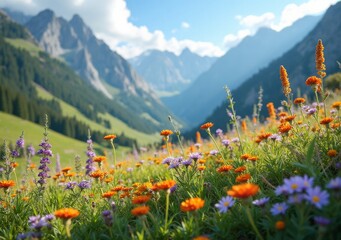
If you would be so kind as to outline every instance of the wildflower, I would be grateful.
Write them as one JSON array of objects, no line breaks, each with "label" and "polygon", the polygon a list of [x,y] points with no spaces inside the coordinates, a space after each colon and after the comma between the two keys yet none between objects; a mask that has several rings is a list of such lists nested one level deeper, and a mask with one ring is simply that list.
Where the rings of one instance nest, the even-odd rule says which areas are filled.
[{"label": "wildflower", "polygon": [[285,222],[281,220],[277,221],[275,224],[275,228],[278,230],[284,230],[285,228]]},{"label": "wildflower", "polygon": [[219,213],[225,213],[234,205],[235,201],[232,197],[228,196],[224,197],[216,204],[215,205],[216,208],[218,208]]},{"label": "wildflower", "polygon": [[61,208],[63,209],[56,210],[54,213],[55,217],[60,218],[64,220],[72,219],[73,218],[78,217],[80,213],[77,209],[69,208]]},{"label": "wildflower", "polygon": [[223,135],[223,130],[219,128],[216,130],[216,135],[220,137]]},{"label": "wildflower", "polygon": [[337,101],[339,102],[335,102],[332,104],[332,108],[338,109],[338,111],[341,107],[341,101]]},{"label": "wildflower", "polygon": [[144,215],[148,213],[150,209],[149,206],[138,206],[131,210],[131,214],[135,216],[140,216]]},{"label": "wildflower", "polygon": [[135,204],[143,204],[149,201],[150,200],[150,196],[144,195],[140,195],[142,196],[137,196],[132,199],[132,203]]},{"label": "wildflower", "polygon": [[243,182],[247,182],[251,177],[251,175],[249,174],[243,174],[236,177],[236,182],[243,183]]},{"label": "wildflower", "polygon": [[338,154],[336,150],[332,149],[330,150],[328,150],[327,155],[330,157],[334,157],[338,155],[336,154]]},{"label": "wildflower", "polygon": [[78,185],[78,187],[82,190],[91,188],[91,184],[90,181],[86,180],[82,180]]},{"label": "wildflower", "polygon": [[217,169],[217,172],[222,173],[223,172],[227,172],[233,169],[233,166],[229,165],[225,165],[220,167]]},{"label": "wildflower", "polygon": [[73,181],[69,182],[66,184],[65,190],[69,189],[73,190],[74,188],[77,184],[77,182],[71,182]]},{"label": "wildflower", "polygon": [[212,156],[216,156],[219,152],[220,151],[213,149],[215,150],[212,150],[208,153]]},{"label": "wildflower", "polygon": [[207,236],[203,235],[195,237],[191,240],[209,240],[211,239]]},{"label": "wildflower", "polygon": [[117,136],[113,134],[109,135],[107,135],[103,137],[103,139],[108,140],[114,140]]},{"label": "wildflower", "polygon": [[316,207],[320,209],[321,208],[329,203],[329,196],[328,192],[324,191],[325,190],[321,191],[321,188],[317,186],[313,188],[307,189],[307,193],[305,196],[306,200],[307,200],[312,204],[316,206]]},{"label": "wildflower", "polygon": [[102,215],[105,225],[109,227],[112,226],[113,222],[113,217],[111,211],[107,210],[106,210],[102,212]]},{"label": "wildflower", "polygon": [[294,104],[301,104],[305,103],[306,100],[303,98],[298,98],[294,99],[293,103],[294,101]]},{"label": "wildflower", "polygon": [[163,136],[167,137],[172,134],[174,133],[170,130],[166,129],[164,131],[163,129],[160,133],[161,136]]},{"label": "wildflower", "polygon": [[235,173],[239,173],[245,171],[246,169],[246,167],[244,166],[239,166],[241,167],[237,167],[234,171]]},{"label": "wildflower", "polygon": [[331,220],[325,217],[321,216],[315,216],[314,218],[314,222],[318,225],[322,226],[326,226],[330,224],[331,222]]},{"label": "wildflower", "polygon": [[155,184],[154,185],[155,189],[158,190],[167,190],[174,186],[177,183],[173,180],[168,180],[160,182],[159,182]]},{"label": "wildflower", "polygon": [[66,167],[61,170],[63,173],[67,173],[73,168],[70,167]]},{"label": "wildflower", "polygon": [[292,128],[293,127],[289,124],[291,123],[285,122],[281,124],[278,128],[280,133],[283,133],[281,134],[289,132]]},{"label": "wildflower", "polygon": [[1,181],[0,182],[0,188],[4,188],[6,190],[11,187],[15,186],[15,182],[12,180],[3,180]]},{"label": "wildflower", "polygon": [[35,154],[35,150],[33,146],[31,145],[30,144],[27,148],[27,152],[30,156],[34,156]]},{"label": "wildflower", "polygon": [[226,139],[223,139],[222,142],[222,144],[226,147],[230,145],[230,140]]},{"label": "wildflower", "polygon": [[241,127],[244,133],[245,132],[247,131],[247,125],[245,120],[242,120],[241,125]]},{"label": "wildflower", "polygon": [[325,118],[323,118],[320,122],[320,124],[324,125],[328,125],[329,123],[333,121],[333,118],[327,117]]},{"label": "wildflower", "polygon": [[171,162],[169,166],[169,169],[173,169],[178,168],[181,163],[182,163],[183,159],[184,158],[180,157],[178,158],[174,158]]},{"label": "wildflower", "polygon": [[28,222],[30,226],[31,229],[34,229],[40,231],[41,228],[46,227],[51,228],[52,226],[50,222],[54,219],[54,215],[51,214],[40,217],[42,216],[38,215],[39,216],[30,216]]},{"label": "wildflower", "polygon": [[183,165],[187,167],[191,165],[192,163],[192,159],[190,159],[183,161],[182,164]]},{"label": "wildflower", "polygon": [[240,158],[244,160],[246,160],[250,158],[252,156],[249,154],[242,154]]},{"label": "wildflower", "polygon": [[276,119],[276,114],[274,106],[275,105],[271,102],[266,105],[267,106],[270,119]]},{"label": "wildflower", "polygon": [[97,156],[93,157],[93,162],[101,163],[102,162],[106,160],[106,157],[104,156]]},{"label": "wildflower", "polygon": [[286,190],[287,188],[289,194],[298,193],[298,192],[302,192],[303,188],[304,188],[303,181],[302,177],[298,176],[295,176],[288,179],[284,179],[284,185],[286,186]]},{"label": "wildflower", "polygon": [[197,198],[191,198],[186,200],[181,203],[180,207],[181,211],[186,212],[191,211],[195,211],[203,207],[205,202],[205,201],[200,198],[196,197]]},{"label": "wildflower", "polygon": [[85,165],[86,172],[85,174],[89,176],[94,170],[95,172],[95,167],[93,165],[93,157],[95,157],[96,156],[94,151],[93,150],[93,143],[91,139],[90,133],[90,131],[88,135],[87,146],[87,153],[86,153],[88,158],[86,162],[86,167]]},{"label": "wildflower", "polygon": [[259,186],[255,184],[249,183],[243,183],[245,184],[234,185],[231,190],[227,191],[227,194],[233,197],[240,198],[247,198],[253,196],[257,194],[259,190]]},{"label": "wildflower", "polygon": [[288,96],[291,92],[290,83],[289,81],[287,72],[283,65],[281,65],[280,68],[280,77],[283,89],[283,92],[285,96]]},{"label": "wildflower", "polygon": [[321,78],[325,77],[326,73],[324,72],[326,69],[324,62],[325,60],[323,51],[324,49],[324,47],[321,39],[319,39],[317,44],[316,47],[315,55],[316,69],[321,77]]},{"label": "wildflower", "polygon": [[98,179],[98,178],[102,179],[104,177],[105,173],[104,172],[100,170],[97,170],[93,172],[90,174],[90,177]]},{"label": "wildflower", "polygon": [[198,152],[193,152],[195,153],[190,153],[189,158],[194,160],[195,162],[199,159],[202,158],[202,153]]},{"label": "wildflower", "polygon": [[336,177],[336,178],[329,180],[331,181],[327,184],[327,188],[334,190],[341,190],[341,177]]},{"label": "wildflower", "polygon": [[203,171],[207,168],[204,166],[199,166],[196,168],[200,171]]},{"label": "wildflower", "polygon": [[172,157],[168,157],[166,158],[162,161],[162,165],[163,164],[171,165],[169,164],[175,159]]},{"label": "wildflower", "polygon": [[268,203],[270,199],[269,197],[263,197],[265,198],[258,199],[253,201],[252,203],[256,206],[260,207],[264,207],[266,203]]},{"label": "wildflower", "polygon": [[200,128],[204,130],[208,130],[212,127],[213,127],[214,124],[212,122],[208,122],[204,124],[202,124]]},{"label": "wildflower", "polygon": [[311,76],[307,78],[306,81],[306,85],[311,86],[318,86],[322,84],[322,80],[319,78],[315,76]]},{"label": "wildflower", "polygon": [[274,141],[281,141],[282,140],[282,136],[278,134],[273,134],[269,136],[269,140],[270,139]]},{"label": "wildflower", "polygon": [[110,199],[113,195],[117,194],[117,193],[113,191],[110,191],[106,192],[102,194],[102,198],[105,198]]},{"label": "wildflower", "polygon": [[270,210],[273,216],[280,215],[278,214],[283,214],[283,216],[288,208],[288,205],[284,202],[282,203],[278,203],[274,204],[272,208]]}]

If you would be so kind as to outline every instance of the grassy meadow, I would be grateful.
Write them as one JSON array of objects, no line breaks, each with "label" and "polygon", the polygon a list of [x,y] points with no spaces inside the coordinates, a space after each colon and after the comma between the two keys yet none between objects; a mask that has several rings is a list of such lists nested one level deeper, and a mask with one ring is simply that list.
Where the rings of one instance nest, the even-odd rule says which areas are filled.
[{"label": "grassy meadow", "polygon": [[[0,113],[1,138],[13,142],[11,146],[5,144],[2,148],[0,187],[0,239],[187,239],[341,239],[341,171],[341,98],[339,92],[328,92],[323,86],[325,71],[322,42],[318,41],[316,49],[316,72],[306,80],[306,86],[312,90],[312,98],[293,98],[285,66],[279,66],[278,80],[283,84],[283,106],[276,106],[272,103],[256,103],[258,114],[263,106],[269,111],[265,122],[259,122],[260,116],[256,114],[252,119],[241,119],[237,118],[238,108],[229,89],[226,89],[230,122],[233,127],[229,133],[215,128],[214,123],[203,123],[196,134],[196,142],[174,141],[181,138],[180,131],[171,127],[160,129],[160,135],[152,137],[157,141],[163,139],[164,145],[159,148],[140,152],[134,156],[122,156],[115,147],[116,130],[103,138],[111,144],[112,148],[102,152],[90,139],[83,142],[68,139],[40,126]],[[58,151],[63,159],[62,152],[71,147],[79,152],[80,158],[56,163],[54,156]],[[33,144],[36,150],[30,153],[27,149],[28,144]],[[37,132],[41,133],[40,138],[36,138]],[[8,131],[10,127],[18,132]],[[25,134],[20,138],[22,129]]]}]

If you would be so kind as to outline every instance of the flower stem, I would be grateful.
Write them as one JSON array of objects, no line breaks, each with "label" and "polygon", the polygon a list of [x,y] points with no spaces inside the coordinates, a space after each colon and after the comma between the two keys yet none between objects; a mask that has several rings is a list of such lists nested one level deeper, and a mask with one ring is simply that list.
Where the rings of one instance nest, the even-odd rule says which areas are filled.
[{"label": "flower stem", "polygon": [[208,129],[206,130],[208,134],[213,142],[215,146],[219,152],[225,163],[226,161],[220,148],[212,135],[209,129]]},{"label": "flower stem", "polygon": [[168,222],[168,218],[169,204],[169,199],[170,191],[168,188],[166,195],[166,202],[165,217],[165,227],[163,228],[167,229]]},{"label": "flower stem", "polygon": [[255,224],[250,211],[249,207],[247,205],[246,209],[246,213],[249,221],[252,227],[256,234],[259,239],[263,240],[263,238],[259,232],[258,229]]},{"label": "flower stem", "polygon": [[114,166],[115,168],[116,166],[116,153],[115,146],[113,142],[113,139],[111,139],[110,142],[112,146],[113,151],[111,152],[113,152]]}]

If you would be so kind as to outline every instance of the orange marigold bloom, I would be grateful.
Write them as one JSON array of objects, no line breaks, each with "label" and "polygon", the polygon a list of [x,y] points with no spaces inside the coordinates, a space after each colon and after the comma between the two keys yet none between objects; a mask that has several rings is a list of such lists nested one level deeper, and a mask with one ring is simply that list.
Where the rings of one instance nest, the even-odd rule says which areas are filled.
[{"label": "orange marigold bloom", "polygon": [[248,174],[243,174],[236,177],[236,182],[237,182],[241,183],[246,182],[251,178],[251,175],[247,173]]},{"label": "orange marigold bloom", "polygon": [[27,197],[23,197],[22,200],[26,202],[29,201],[29,197],[25,196]]},{"label": "orange marigold bloom", "polygon": [[241,166],[237,168],[233,171],[236,173],[239,173],[245,171],[246,169],[246,167],[245,166]]},{"label": "orange marigold bloom", "polygon": [[283,92],[285,96],[288,96],[291,92],[290,83],[289,81],[287,72],[283,65],[281,65],[280,68],[280,77],[283,89]]},{"label": "orange marigold bloom", "polygon": [[332,108],[340,109],[341,107],[341,101],[337,101],[339,102],[335,102],[332,104]]},{"label": "orange marigold bloom", "polygon": [[243,183],[245,184],[241,184],[232,186],[232,189],[227,191],[227,194],[233,197],[240,198],[247,198],[253,196],[257,194],[259,190],[259,186],[255,184],[249,183]]},{"label": "orange marigold bloom", "polygon": [[65,173],[64,176],[67,177],[72,177],[76,176],[76,173],[74,172],[68,172],[70,173]]},{"label": "orange marigold bloom", "polygon": [[328,151],[327,154],[329,157],[334,157],[338,155],[336,154],[338,154],[336,150],[332,149]]},{"label": "orange marigold bloom", "polygon": [[104,179],[104,182],[109,183],[113,181],[113,177],[109,177],[109,178]]},{"label": "orange marigold bloom", "polygon": [[196,168],[200,171],[202,171],[206,169],[206,167],[204,166],[199,166]]},{"label": "orange marigold bloom", "polygon": [[120,191],[125,187],[123,186],[117,186],[113,188],[112,187],[111,191],[116,191],[116,192]]},{"label": "orange marigold bloom", "polygon": [[274,106],[275,105],[271,102],[266,105],[268,109],[269,116],[271,119],[275,119],[276,118],[276,114]]},{"label": "orange marigold bloom", "polygon": [[242,154],[240,158],[244,160],[246,160],[250,157],[252,156],[249,154],[243,154],[243,156]]},{"label": "orange marigold bloom", "polygon": [[327,117],[325,118],[323,118],[320,122],[320,124],[324,125],[328,125],[329,123],[333,121],[333,118]]},{"label": "orange marigold bloom", "polygon": [[174,186],[176,183],[176,181],[172,180],[168,180],[160,182],[154,184],[154,189],[159,190],[167,190]]},{"label": "orange marigold bloom", "polygon": [[285,121],[290,122],[294,120],[296,116],[297,115],[290,115],[284,118]]},{"label": "orange marigold bloom", "polygon": [[118,192],[110,191],[108,192],[106,192],[102,194],[102,198],[108,198],[109,199],[110,198]]},{"label": "orange marigold bloom", "polygon": [[[321,39],[319,39],[317,44],[316,47],[315,58],[316,66],[316,70],[320,72],[324,71],[326,70],[325,63],[324,65],[325,60],[323,51],[324,49],[324,47]],[[326,76],[324,75],[325,76],[320,76],[322,77]],[[318,74],[321,75],[320,73]]]},{"label": "orange marigold bloom", "polygon": [[144,215],[148,213],[150,209],[149,206],[141,206],[137,207],[131,210],[131,214],[135,216],[140,216]]},{"label": "orange marigold bloom", "polygon": [[117,136],[114,134],[110,134],[112,135],[107,135],[103,137],[105,140],[114,140]]},{"label": "orange marigold bloom", "polygon": [[60,209],[54,212],[55,217],[60,218],[65,220],[74,218],[79,216],[80,212],[76,209],[70,208],[63,208],[61,209]]},{"label": "orange marigold bloom", "polygon": [[181,211],[185,212],[198,210],[204,206],[205,201],[200,198],[196,197],[198,198],[191,198],[186,200],[181,203],[180,207]]},{"label": "orange marigold bloom", "polygon": [[275,223],[275,227],[277,230],[281,230],[285,229],[285,222],[281,220],[280,220]]},{"label": "orange marigold bloom", "polygon": [[206,130],[211,128],[211,126],[212,128],[214,124],[212,122],[208,122],[206,123],[200,126],[202,127],[199,128]]},{"label": "orange marigold bloom", "polygon": [[280,117],[284,117],[288,116],[288,113],[286,112],[282,112],[278,113],[279,118]]},{"label": "orange marigold bloom", "polygon": [[217,172],[221,172],[219,173],[223,172],[227,172],[233,169],[233,166],[229,165],[225,165],[220,167],[217,169]]},{"label": "orange marigold bloom", "polygon": [[28,168],[32,170],[36,168],[36,164],[32,163],[31,163]]},{"label": "orange marigold bloom", "polygon": [[16,168],[19,164],[16,162],[11,162],[10,164],[12,168]]},{"label": "orange marigold bloom", "polygon": [[294,99],[293,103],[294,101],[294,104],[300,104],[305,103],[306,100],[303,98],[298,98]]},{"label": "orange marigold bloom", "polygon": [[143,204],[150,200],[150,196],[144,195],[140,195],[142,196],[137,196],[132,199],[132,203],[135,204]]},{"label": "orange marigold bloom", "polygon": [[72,169],[71,167],[66,167],[61,170],[61,171],[65,173],[66,173]]},{"label": "orange marigold bloom", "polygon": [[266,139],[272,135],[272,133],[263,133],[261,134],[260,134],[256,137],[261,140],[262,140]]},{"label": "orange marigold bloom", "polygon": [[199,131],[197,131],[196,134],[196,143],[202,143],[201,135]]},{"label": "orange marigold bloom", "polygon": [[341,123],[333,123],[332,125],[331,123],[331,128],[335,129],[340,127]]},{"label": "orange marigold bloom", "polygon": [[246,132],[247,130],[247,125],[245,120],[242,120],[241,125],[242,131]]},{"label": "orange marigold bloom", "polygon": [[160,133],[161,136],[165,136],[166,137],[174,133],[172,132],[174,131],[172,131],[168,129],[164,129],[166,130],[162,130]]},{"label": "orange marigold bloom", "polygon": [[289,132],[292,128],[293,127],[289,124],[291,123],[285,122],[281,124],[278,128],[280,133],[285,133]]},{"label": "orange marigold bloom", "polygon": [[306,85],[310,86],[321,85],[322,83],[322,79],[315,76],[311,76],[307,78],[306,81]]},{"label": "orange marigold bloom", "polygon": [[259,158],[256,156],[251,156],[247,159],[250,161],[257,161]]},{"label": "orange marigold bloom", "polygon": [[105,175],[105,173],[104,172],[100,170],[97,170],[93,172],[90,174],[90,177],[95,178],[101,178],[102,179]]},{"label": "orange marigold bloom", "polygon": [[0,188],[8,189],[9,188],[15,186],[15,182],[12,180],[4,180],[0,181]]},{"label": "orange marigold bloom", "polygon": [[104,156],[95,156],[93,159],[94,162],[98,162],[98,163],[102,162],[106,160],[106,157]]},{"label": "orange marigold bloom", "polygon": [[198,236],[193,238],[192,240],[210,240],[210,238],[206,236],[202,235],[203,236]]}]

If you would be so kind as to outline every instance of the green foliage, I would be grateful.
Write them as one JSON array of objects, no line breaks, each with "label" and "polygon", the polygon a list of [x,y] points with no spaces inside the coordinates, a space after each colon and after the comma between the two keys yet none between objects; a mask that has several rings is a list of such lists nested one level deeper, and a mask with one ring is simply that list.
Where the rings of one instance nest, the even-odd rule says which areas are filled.
[{"label": "green foliage", "polygon": [[324,86],[328,89],[334,91],[337,89],[341,90],[341,73],[336,73],[334,74],[329,76],[325,79],[325,83]]}]

